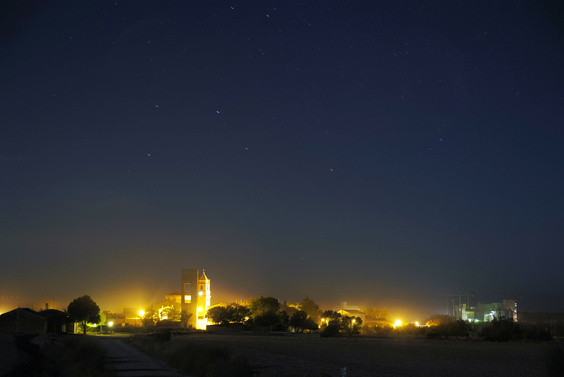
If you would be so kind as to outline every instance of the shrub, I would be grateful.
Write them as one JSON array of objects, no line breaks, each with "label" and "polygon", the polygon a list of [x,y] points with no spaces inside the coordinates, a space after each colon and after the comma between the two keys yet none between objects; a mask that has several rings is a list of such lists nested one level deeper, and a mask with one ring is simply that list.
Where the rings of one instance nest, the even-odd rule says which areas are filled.
[{"label": "shrub", "polygon": [[334,337],[341,336],[340,327],[338,323],[331,322],[321,330],[320,335],[322,337]]},{"label": "shrub", "polygon": [[183,343],[175,345],[174,343],[159,344],[154,338],[146,337],[137,337],[131,340],[134,344],[146,352],[165,361],[170,366],[175,368],[181,373],[198,377],[225,377],[229,376],[238,377],[249,377],[253,375],[250,365],[245,358],[237,357],[233,357],[226,347],[203,346]]},{"label": "shrub", "polygon": [[459,320],[455,321],[449,322],[444,322],[436,326],[432,326],[427,333],[427,338],[431,339],[435,339],[453,337],[464,337],[468,338],[470,336],[470,332],[472,328],[470,324],[467,323],[463,320]]},{"label": "shrub", "polygon": [[361,334],[369,336],[380,337],[390,337],[393,331],[393,329],[391,326],[387,325],[380,326],[376,325],[371,326],[367,325],[366,325],[361,328]]},{"label": "shrub", "polygon": [[107,354],[105,350],[99,346],[96,342],[90,339],[79,336],[67,336],[60,338],[51,339],[42,346],[42,376],[72,376],[101,377],[110,376],[113,374],[106,369],[105,363]]},{"label": "shrub", "polygon": [[489,325],[484,327],[482,331],[482,335],[485,340],[504,342],[514,341],[522,339],[522,331],[519,325],[510,319],[499,319],[495,318]]},{"label": "shrub", "polygon": [[550,376],[564,376],[564,352],[559,345],[553,344],[545,353],[547,367]]},{"label": "shrub", "polygon": [[153,336],[155,340],[161,342],[165,342],[170,341],[171,337],[171,333],[170,329],[164,329],[157,331]]}]

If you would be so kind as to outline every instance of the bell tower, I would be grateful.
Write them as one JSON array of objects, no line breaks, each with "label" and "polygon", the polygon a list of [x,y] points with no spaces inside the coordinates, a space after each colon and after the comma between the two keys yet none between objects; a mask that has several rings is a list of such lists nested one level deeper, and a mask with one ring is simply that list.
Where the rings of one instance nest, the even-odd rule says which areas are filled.
[{"label": "bell tower", "polygon": [[206,329],[207,320],[206,320],[205,316],[210,305],[211,294],[210,291],[210,281],[207,277],[203,269],[202,274],[199,278],[198,283],[198,301],[197,312],[198,316],[197,323],[197,329]]},{"label": "bell tower", "polygon": [[206,320],[205,316],[210,305],[211,292],[210,289],[210,281],[203,270],[201,276],[198,269],[183,269],[181,279],[181,311],[191,315],[187,324],[190,327],[197,329],[206,329]]}]

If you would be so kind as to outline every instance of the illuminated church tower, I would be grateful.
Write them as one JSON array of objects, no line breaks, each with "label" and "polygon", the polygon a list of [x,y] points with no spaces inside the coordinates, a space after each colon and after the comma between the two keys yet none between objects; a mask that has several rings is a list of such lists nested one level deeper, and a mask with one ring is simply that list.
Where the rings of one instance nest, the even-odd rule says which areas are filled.
[{"label": "illuminated church tower", "polygon": [[182,270],[181,299],[181,307],[182,311],[191,314],[187,324],[193,328],[205,330],[207,321],[205,316],[210,305],[211,292],[210,289],[210,281],[207,277],[204,270],[200,276],[199,271],[194,269]]},{"label": "illuminated church tower", "polygon": [[211,299],[210,290],[210,281],[207,277],[204,269],[198,281],[198,306],[197,310],[198,312],[197,329],[206,329],[207,320],[205,316],[210,305],[210,297]]}]

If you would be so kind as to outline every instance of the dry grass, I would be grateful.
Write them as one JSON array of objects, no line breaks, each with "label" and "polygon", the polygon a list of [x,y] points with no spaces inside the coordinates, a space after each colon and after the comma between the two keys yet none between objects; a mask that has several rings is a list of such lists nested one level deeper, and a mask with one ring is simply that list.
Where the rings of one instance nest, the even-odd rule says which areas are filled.
[{"label": "dry grass", "polygon": [[252,377],[252,371],[247,360],[239,355],[234,357],[231,353],[227,346],[218,343],[198,344],[191,342],[170,342],[171,337],[169,332],[167,336],[139,336],[128,338],[128,342],[148,354],[164,361],[171,367],[175,368],[181,373],[191,376],[198,377]]},{"label": "dry grass", "polygon": [[547,355],[556,345],[545,343],[496,343],[480,341],[449,341],[367,338],[362,337],[346,338],[323,338],[305,335],[270,336],[209,334],[195,334],[184,336],[173,336],[171,343],[189,343],[228,347],[232,354],[246,356],[257,375],[262,377],[279,376],[340,376],[345,367],[347,377],[362,376],[473,376],[479,375],[512,376],[551,376],[547,367]]},{"label": "dry grass", "polygon": [[58,376],[62,375],[88,377],[110,377],[111,373],[104,371],[105,351],[99,348],[94,342],[83,336],[68,335],[64,336],[51,334],[38,336],[32,335],[17,335],[9,334],[0,336],[0,377],[41,376]]},{"label": "dry grass", "polygon": [[15,364],[18,358],[18,354],[19,352],[14,342],[13,336],[11,335],[2,334],[0,337],[0,375],[3,375],[5,371],[9,370],[13,364]]}]

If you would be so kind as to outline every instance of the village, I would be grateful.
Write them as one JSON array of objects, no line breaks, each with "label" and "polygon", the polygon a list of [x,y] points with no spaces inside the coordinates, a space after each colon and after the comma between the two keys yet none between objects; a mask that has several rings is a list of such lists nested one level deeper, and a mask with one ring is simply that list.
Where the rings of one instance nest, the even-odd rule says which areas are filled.
[{"label": "village", "polygon": [[0,315],[0,333],[91,332],[134,332],[138,329],[162,328],[218,331],[218,327],[226,327],[260,331],[317,332],[331,327],[330,323],[338,320],[341,329],[350,334],[389,331],[407,326],[416,328],[433,326],[446,322],[459,320],[469,325],[474,324],[478,329],[481,324],[503,319],[518,323],[517,301],[508,299],[495,303],[470,305],[469,301],[452,306],[452,312],[417,321],[407,322],[400,318],[392,318],[386,308],[363,308],[343,302],[330,309],[322,310],[314,300],[306,296],[300,303],[279,302],[275,297],[261,297],[240,301],[211,304],[212,291],[211,282],[204,270],[192,269],[181,269],[180,289],[176,292],[165,294],[162,301],[151,303],[139,308],[123,308],[122,312],[116,313],[100,309],[90,297],[77,299],[85,302],[82,306],[91,307],[89,315],[84,315],[85,309],[81,308],[80,315],[74,315],[72,303],[63,311],[50,308],[48,304],[36,311],[31,308],[17,308]]}]

